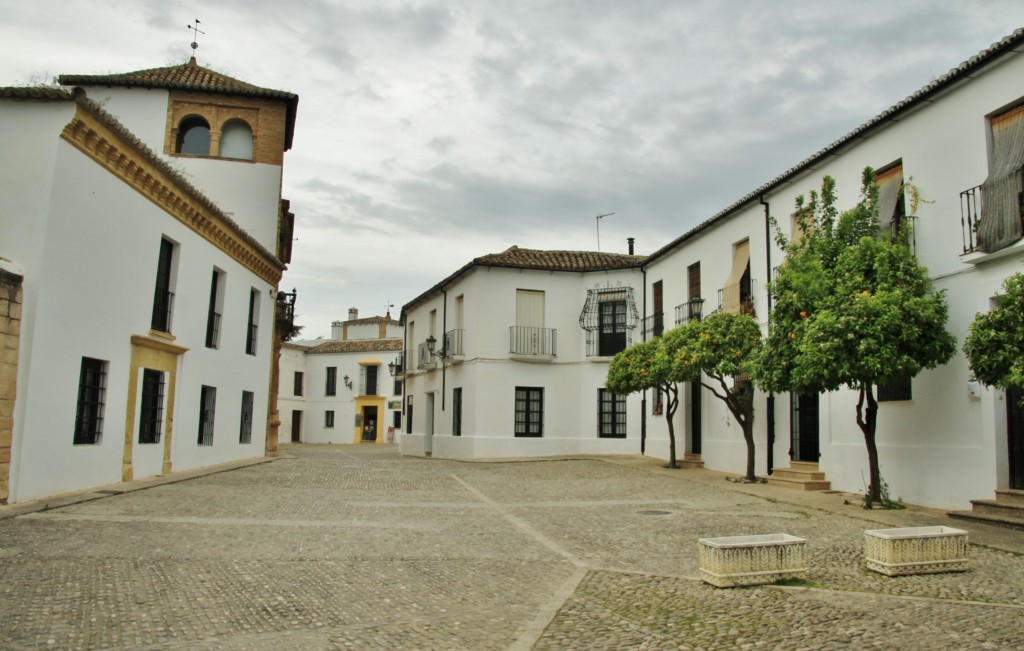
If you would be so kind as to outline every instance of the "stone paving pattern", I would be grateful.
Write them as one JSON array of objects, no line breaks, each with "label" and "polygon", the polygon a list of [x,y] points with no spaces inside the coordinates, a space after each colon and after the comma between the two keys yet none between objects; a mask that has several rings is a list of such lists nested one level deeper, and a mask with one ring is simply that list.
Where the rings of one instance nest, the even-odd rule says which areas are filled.
[{"label": "stone paving pattern", "polygon": [[[1024,533],[950,520],[932,510],[863,511],[849,495],[797,492],[772,486],[734,484],[710,470],[664,470],[656,460],[639,457],[494,463],[466,463],[398,456],[395,446],[290,446],[278,460],[112,495],[84,494],[59,508],[0,507],[0,649],[10,649],[574,649],[1024,649]],[[717,589],[697,580],[697,538],[780,532],[806,538],[810,572],[806,586]],[[864,529],[937,524],[970,530],[970,572],[891,578],[865,570],[862,559]]]}]

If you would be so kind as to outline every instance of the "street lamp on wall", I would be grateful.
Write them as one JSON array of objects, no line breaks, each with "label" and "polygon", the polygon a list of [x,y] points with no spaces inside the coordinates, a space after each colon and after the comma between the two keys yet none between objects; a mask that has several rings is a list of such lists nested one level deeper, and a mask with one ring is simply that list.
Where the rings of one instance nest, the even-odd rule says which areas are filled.
[{"label": "street lamp on wall", "polygon": [[442,360],[442,361],[448,357],[448,354],[445,348],[443,347],[435,353],[435,348],[437,343],[437,339],[432,335],[427,338],[426,342],[427,346],[429,352]]}]

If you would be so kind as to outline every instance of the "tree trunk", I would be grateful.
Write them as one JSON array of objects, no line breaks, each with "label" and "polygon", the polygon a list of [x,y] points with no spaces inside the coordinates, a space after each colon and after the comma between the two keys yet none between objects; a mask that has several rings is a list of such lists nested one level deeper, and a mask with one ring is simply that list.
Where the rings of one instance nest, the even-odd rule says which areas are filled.
[{"label": "tree trunk", "polygon": [[676,385],[666,385],[664,388],[667,400],[665,411],[667,421],[670,444],[670,455],[668,467],[674,469],[678,468],[676,453],[676,442],[674,430],[674,415],[678,406],[678,394]]},{"label": "tree trunk", "polygon": [[747,418],[741,423],[747,450],[747,459],[745,480],[749,482],[756,482],[755,467],[755,446],[752,429],[752,414],[749,414]]},{"label": "tree trunk", "polygon": [[869,383],[862,383],[860,387],[860,393],[857,405],[857,422],[864,435],[868,454],[869,468],[869,479],[870,483],[868,501],[872,504],[881,503],[881,483],[878,454],[876,443],[877,403],[873,394],[873,386]]}]

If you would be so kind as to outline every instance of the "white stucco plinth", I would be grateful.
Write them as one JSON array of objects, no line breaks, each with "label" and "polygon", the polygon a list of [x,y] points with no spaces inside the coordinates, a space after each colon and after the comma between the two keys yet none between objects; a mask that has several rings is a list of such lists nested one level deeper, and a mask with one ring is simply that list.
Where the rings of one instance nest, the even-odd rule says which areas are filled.
[{"label": "white stucco plinth", "polygon": [[927,526],[922,527],[897,528],[865,531],[865,561],[869,569],[888,576],[967,571],[967,531],[944,526]]},{"label": "white stucco plinth", "polygon": [[804,553],[806,540],[783,533],[774,534],[752,535],[699,539],[699,571],[704,581],[717,587],[729,587],[767,584],[789,578],[806,578],[807,568]]}]

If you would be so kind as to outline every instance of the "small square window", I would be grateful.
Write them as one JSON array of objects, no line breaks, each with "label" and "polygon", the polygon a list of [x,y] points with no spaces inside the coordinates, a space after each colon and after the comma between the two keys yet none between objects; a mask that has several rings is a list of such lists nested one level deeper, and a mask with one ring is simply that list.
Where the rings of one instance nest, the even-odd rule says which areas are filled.
[{"label": "small square window", "polygon": [[332,410],[326,410],[325,413],[325,428],[333,428],[335,423],[335,412]]}]

